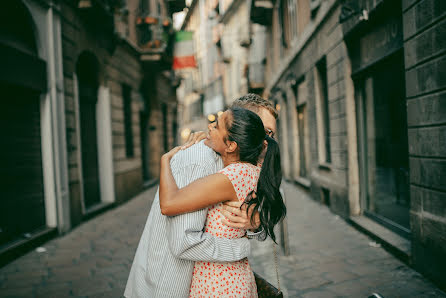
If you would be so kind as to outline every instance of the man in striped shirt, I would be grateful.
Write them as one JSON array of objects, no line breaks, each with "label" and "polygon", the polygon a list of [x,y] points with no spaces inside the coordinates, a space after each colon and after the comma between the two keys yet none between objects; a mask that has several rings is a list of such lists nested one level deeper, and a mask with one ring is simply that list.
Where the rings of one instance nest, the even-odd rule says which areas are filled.
[{"label": "man in striped shirt", "polygon": [[[205,233],[203,231],[207,215],[207,208],[201,210],[172,217],[163,216],[160,211],[158,191],[153,203],[139,244],[135,256],[125,290],[124,296],[128,298],[132,297],[188,297],[195,261],[226,262],[233,262],[247,257],[250,252],[250,245],[247,238],[233,239],[218,238]],[[202,141],[195,145],[179,152],[171,160],[172,173],[177,184],[181,188],[200,178],[216,173],[223,168],[222,159]],[[263,122],[267,133],[271,136],[275,133],[277,113],[271,103],[254,94],[248,94],[236,100],[233,104],[251,110],[259,115]],[[252,229],[251,224],[245,213],[232,206],[225,206],[224,215],[232,221],[225,221],[227,225],[236,228]],[[266,233],[262,231],[257,233],[248,233],[248,237],[264,241]],[[230,213],[238,214],[239,218],[231,217]]]}]

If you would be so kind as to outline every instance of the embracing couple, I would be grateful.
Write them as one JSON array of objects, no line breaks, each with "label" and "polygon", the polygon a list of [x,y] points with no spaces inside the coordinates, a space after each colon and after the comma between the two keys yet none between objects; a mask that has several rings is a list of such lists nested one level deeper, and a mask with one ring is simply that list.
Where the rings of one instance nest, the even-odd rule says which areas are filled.
[{"label": "embracing couple", "polygon": [[286,209],[279,191],[282,176],[281,172],[279,146],[273,138],[276,128],[277,112],[269,102],[254,94],[248,94],[236,100],[230,108],[220,115],[216,122],[209,125],[206,139],[184,150],[178,146],[162,156],[161,162],[160,185],[151,208],[133,263],[124,293],[126,297],[258,297],[254,276],[247,259],[250,252],[249,239],[263,240],[268,236],[275,240],[274,227],[285,215]]}]

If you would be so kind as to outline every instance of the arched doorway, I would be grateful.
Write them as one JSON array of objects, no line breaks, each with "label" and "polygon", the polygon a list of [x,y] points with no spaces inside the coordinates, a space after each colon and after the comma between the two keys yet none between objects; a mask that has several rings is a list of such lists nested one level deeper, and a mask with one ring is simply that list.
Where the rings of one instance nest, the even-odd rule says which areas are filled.
[{"label": "arched doorway", "polygon": [[34,233],[46,227],[45,200],[43,179],[41,129],[40,100],[40,94],[46,91],[46,63],[38,57],[34,27],[34,23],[28,9],[19,1],[6,1],[0,12],[0,138],[1,142],[0,151],[0,247],[6,243],[24,238],[28,238]]},{"label": "arched doorway", "polygon": [[97,127],[96,107],[98,99],[99,76],[99,65],[98,61],[94,55],[88,52],[84,52],[79,57],[76,66],[76,71],[78,86],[79,114],[80,138],[81,163],[82,175],[82,187],[84,211],[88,212],[93,207],[101,202],[98,156]]}]

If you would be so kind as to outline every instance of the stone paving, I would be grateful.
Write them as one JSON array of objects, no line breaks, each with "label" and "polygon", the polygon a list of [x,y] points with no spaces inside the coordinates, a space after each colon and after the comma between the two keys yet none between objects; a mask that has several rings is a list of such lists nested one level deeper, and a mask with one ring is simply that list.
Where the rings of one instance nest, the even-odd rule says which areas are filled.
[{"label": "stone paving", "polygon": [[[280,283],[285,297],[367,297],[373,293],[378,293],[385,297],[446,297],[446,294],[441,291],[419,274],[391,255],[369,238],[353,228],[338,216],[330,212],[328,208],[314,201],[292,184],[283,183],[288,214],[287,219],[289,251],[289,256],[284,256],[279,248],[279,269]],[[252,242],[252,255],[249,259],[253,270],[263,276],[273,284],[277,283],[271,240],[264,243],[258,242]]]},{"label": "stone paving", "polygon": [[[279,255],[280,282],[286,297],[366,297],[373,292],[378,292],[386,297],[446,297],[446,295],[417,273],[400,262],[381,248],[370,246],[371,240],[348,225],[325,207],[316,203],[298,190],[295,186],[285,183],[284,190],[287,198],[288,212],[288,227],[290,251],[290,256]],[[40,253],[33,251],[0,269],[0,297],[121,297],[126,283],[130,267],[156,188],[152,188],[125,204],[93,219],[76,228],[68,234],[50,241],[43,246],[47,251]],[[275,273],[271,242],[254,242],[250,261],[254,270],[275,283]]]},{"label": "stone paving", "polygon": [[0,269],[0,297],[122,297],[130,268],[150,207],[156,191],[156,187],[150,189],[123,205],[91,220],[74,229],[68,234],[48,242],[42,246],[48,250],[44,253],[31,252],[15,261]]}]

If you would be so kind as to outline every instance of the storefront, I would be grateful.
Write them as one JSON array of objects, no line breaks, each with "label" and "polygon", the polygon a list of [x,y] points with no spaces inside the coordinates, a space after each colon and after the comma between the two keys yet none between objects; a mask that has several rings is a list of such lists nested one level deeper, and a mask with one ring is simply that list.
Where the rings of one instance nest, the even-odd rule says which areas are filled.
[{"label": "storefront", "polygon": [[33,26],[32,19],[26,7],[19,2],[15,5],[7,5],[3,7],[1,15],[2,23],[0,34],[0,136],[1,140],[0,157],[0,247],[24,237],[30,237],[33,233],[46,227],[45,202],[41,137],[41,121],[40,102],[41,94],[46,92],[47,84],[47,63],[38,57],[37,48]]},{"label": "storefront", "polygon": [[405,76],[401,6],[395,1],[388,1],[371,12],[368,22],[362,22],[349,31],[346,37],[350,58],[352,62],[352,76],[355,86],[356,117],[358,142],[360,186],[360,205],[364,214],[403,236],[409,239],[410,233],[410,226],[409,213],[410,206],[409,187],[409,169],[407,123],[405,95]]}]

